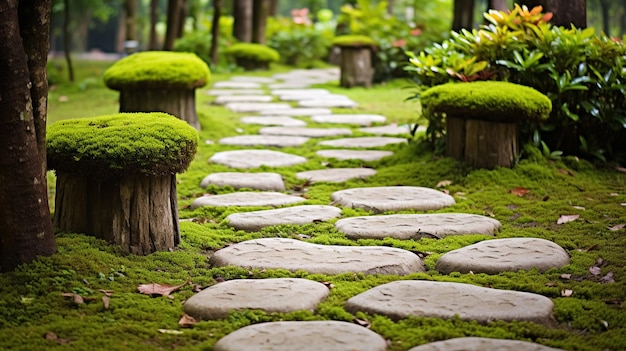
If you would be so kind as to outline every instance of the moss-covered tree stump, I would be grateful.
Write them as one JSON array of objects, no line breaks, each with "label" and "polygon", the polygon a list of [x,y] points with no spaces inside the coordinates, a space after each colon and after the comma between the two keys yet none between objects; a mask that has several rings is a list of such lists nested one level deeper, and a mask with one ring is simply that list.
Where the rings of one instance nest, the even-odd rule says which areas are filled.
[{"label": "moss-covered tree stump", "polygon": [[47,133],[48,165],[57,175],[54,221],[54,227],[66,232],[86,233],[121,246],[122,251],[142,255],[173,248],[180,242],[176,185],[176,174],[185,170],[193,159],[198,143],[198,132],[184,121],[164,113],[121,113],[113,115],[59,121],[50,126]]},{"label": "moss-covered tree stump", "polygon": [[464,161],[470,166],[479,168],[512,167],[519,154],[519,121],[540,121],[548,118],[552,107],[550,99],[532,88],[507,82],[485,81],[486,82],[450,83],[430,88],[421,94],[421,101],[424,112],[430,114],[446,114],[446,155]]},{"label": "moss-covered tree stump", "polygon": [[343,35],[335,38],[333,42],[334,46],[340,47],[341,51],[340,72],[340,86],[348,88],[356,86],[371,87],[374,71],[371,58],[372,51],[375,47],[375,42],[370,37],[359,35]]},{"label": "moss-covered tree stump", "polygon": [[104,82],[109,88],[120,91],[120,112],[166,112],[188,122],[192,126],[199,130],[200,126],[196,111],[195,100],[195,89],[206,85],[210,78],[210,71],[205,62],[192,53],[148,51],[133,54],[118,61],[104,72]]},{"label": "moss-covered tree stump", "polygon": [[224,54],[234,59],[237,66],[244,68],[246,70],[268,70],[271,62],[278,62],[280,59],[280,54],[275,50],[265,45],[254,43],[236,43],[224,50]]}]

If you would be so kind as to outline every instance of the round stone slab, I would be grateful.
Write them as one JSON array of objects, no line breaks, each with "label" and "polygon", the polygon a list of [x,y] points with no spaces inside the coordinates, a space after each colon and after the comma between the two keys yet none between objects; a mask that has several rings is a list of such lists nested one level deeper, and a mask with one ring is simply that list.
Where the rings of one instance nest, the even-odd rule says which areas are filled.
[{"label": "round stone slab", "polygon": [[276,167],[289,166],[306,162],[307,161],[304,157],[271,150],[238,150],[219,152],[214,154],[209,160],[209,161],[235,168],[257,168],[263,166]]},{"label": "round stone slab", "polygon": [[341,213],[341,209],[333,206],[317,205],[303,205],[277,209],[235,213],[226,217],[226,219],[234,229],[249,231],[258,231],[265,227],[274,225],[289,224],[302,225],[319,221],[325,221],[332,218],[340,217]]},{"label": "round stone slab", "polygon": [[358,159],[364,161],[375,161],[385,157],[393,155],[393,152],[389,151],[367,150],[342,150],[322,150],[315,152],[320,156],[328,158],[334,158],[338,160]]},{"label": "round stone slab", "polygon": [[237,192],[235,193],[216,195],[205,195],[194,200],[191,205],[191,208],[196,208],[204,206],[225,206],[271,206],[275,207],[297,203],[305,201],[303,197],[288,195],[276,192]]},{"label": "round stone slab", "polygon": [[213,84],[213,88],[219,88],[240,89],[254,89],[261,88],[261,84],[256,82],[248,82],[228,81],[220,81],[222,82],[217,82]]},{"label": "round stone slab", "polygon": [[217,96],[232,95],[261,95],[266,93],[263,89],[212,89],[207,91],[207,95]]},{"label": "round stone slab", "polygon": [[314,244],[292,239],[282,238],[262,238],[238,243],[219,250],[212,255],[209,262],[212,266],[237,266],[249,269],[284,269],[294,272],[302,269],[307,272],[331,275],[346,273],[405,275],[415,272],[424,272],[423,261],[416,255],[406,250],[396,248],[380,246],[342,246]]},{"label": "round stone slab", "polygon": [[205,289],[189,298],[183,305],[184,312],[198,320],[210,320],[226,318],[231,311],[249,309],[262,310],[269,313],[275,312],[282,313],[287,313],[299,310],[307,310],[314,311],[318,304],[328,297],[329,290],[324,284],[310,280],[295,278],[274,278],[272,279],[243,279],[231,280],[214,285]]},{"label": "round stone slab", "polygon": [[266,191],[285,191],[285,186],[281,175],[276,173],[254,173],[232,172],[221,172],[219,173],[213,173],[205,177],[202,181],[200,185],[203,189],[212,184],[219,186],[231,186],[236,189],[243,188],[247,188]]},{"label": "round stone slab", "polygon": [[346,189],[335,192],[331,195],[332,203],[351,208],[361,208],[379,213],[389,211],[396,211],[413,209],[416,210],[435,210],[447,207],[455,204],[454,198],[444,193],[430,188],[406,186],[392,186],[390,187],[380,187],[358,188]]},{"label": "round stone slab", "polygon": [[379,314],[397,320],[411,316],[417,316],[447,319],[458,317],[463,320],[474,320],[480,323],[487,323],[500,320],[507,321],[529,321],[549,325],[553,324],[552,310],[554,305],[550,299],[541,295],[524,292],[486,288],[468,284],[412,280],[400,280],[375,287],[349,299],[346,304],[346,309],[353,313],[361,311],[372,314]]},{"label": "round stone slab", "polygon": [[465,337],[461,338],[457,338],[425,344],[410,349],[409,351],[483,351],[488,350],[511,351],[564,351],[564,350],[549,347],[534,343],[522,341],[514,340],[496,339],[476,337]]},{"label": "round stone slab", "polygon": [[302,100],[298,101],[298,106],[303,107],[335,107],[352,108],[357,106],[357,103],[347,98],[318,98],[316,99],[312,99]]},{"label": "round stone slab", "polygon": [[223,104],[234,102],[270,102],[273,100],[273,96],[264,95],[223,95],[217,97],[213,102],[213,103],[222,105]]},{"label": "round stone slab", "polygon": [[[290,104],[269,102],[265,103],[261,102],[232,102],[227,104],[224,106],[234,112],[246,112],[275,111],[291,109]],[[271,115],[274,113],[266,113],[266,115]]]},{"label": "round stone slab", "polygon": [[311,88],[309,89],[275,89],[270,92],[273,95],[280,95],[289,94],[305,96],[315,96],[323,94],[330,94],[329,90],[317,88]]},{"label": "round stone slab", "polygon": [[368,329],[352,323],[337,321],[284,321],[282,322],[274,322],[254,324],[237,330],[220,339],[213,347],[213,351],[239,351],[243,350],[266,351],[318,351],[322,350],[345,351],[386,351],[387,343],[383,337]]},{"label": "round stone slab", "polygon": [[347,128],[315,128],[293,127],[266,127],[259,130],[259,134],[264,135],[289,135],[293,136],[314,137],[325,137],[332,136],[351,135],[352,131]]},{"label": "round stone slab", "polygon": [[365,216],[346,218],[337,221],[334,226],[349,238],[353,239],[368,238],[380,239],[388,237],[400,239],[441,238],[452,235],[478,234],[493,235],[501,226],[500,222],[489,217],[471,214],[453,213],[445,214],[400,214],[373,216]]},{"label": "round stone slab", "polygon": [[315,170],[296,173],[296,177],[300,179],[308,179],[313,182],[327,182],[338,183],[347,181],[354,178],[363,179],[376,174],[376,170],[369,168],[330,168],[332,169]]},{"label": "round stone slab", "polygon": [[305,126],[306,122],[291,117],[285,116],[248,116],[241,118],[241,122],[245,124],[269,125],[288,126]]},{"label": "round stone slab", "polygon": [[245,82],[251,82],[264,84],[273,83],[275,82],[275,79],[268,77],[247,76],[235,76],[230,78],[230,81]]},{"label": "round stone slab", "polygon": [[544,239],[534,238],[507,238],[501,239],[487,240],[446,253],[437,261],[436,269],[443,274],[448,274],[452,272],[496,274],[505,271],[529,270],[535,268],[542,272],[552,268],[557,268],[569,264],[570,258],[567,252],[561,247],[555,243]]},{"label": "round stone slab", "polygon": [[318,145],[338,147],[359,148],[380,147],[392,144],[407,143],[407,139],[403,138],[385,137],[359,137],[355,138],[347,138],[331,140],[322,141],[318,143]]},{"label": "round stone slab", "polygon": [[219,144],[228,145],[253,146],[282,147],[297,147],[307,142],[310,138],[296,136],[252,135],[242,135],[238,136],[228,137],[219,140]]},{"label": "round stone slab", "polygon": [[266,109],[259,111],[260,114],[265,115],[270,115],[291,116],[306,116],[317,115],[330,114],[332,110],[325,108],[291,108],[287,109]]},{"label": "round stone slab", "polygon": [[389,125],[384,126],[370,127],[359,128],[359,131],[366,133],[380,135],[399,135],[410,134],[411,130],[405,126]]},{"label": "round stone slab", "polygon": [[368,114],[323,114],[321,115],[312,115],[311,120],[318,123],[329,123],[346,124],[350,124],[364,126],[368,126],[374,123],[386,123],[386,117],[380,115]]}]

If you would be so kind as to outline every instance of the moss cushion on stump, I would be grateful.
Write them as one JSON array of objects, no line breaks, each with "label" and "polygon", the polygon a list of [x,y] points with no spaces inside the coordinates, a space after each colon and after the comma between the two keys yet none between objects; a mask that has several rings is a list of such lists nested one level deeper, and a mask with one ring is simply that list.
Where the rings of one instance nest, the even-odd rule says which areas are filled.
[{"label": "moss cushion on stump", "polygon": [[200,128],[195,106],[195,89],[206,85],[210,79],[210,72],[206,63],[193,53],[149,51],[132,54],[118,61],[104,72],[104,81],[108,88],[120,91],[120,112],[166,112],[186,121],[196,129]]},{"label": "moss cushion on stump", "polygon": [[195,155],[198,143],[198,132],[184,121],[164,113],[121,113],[112,115],[87,118],[63,120],[49,126],[47,132],[47,149],[48,168],[56,171],[57,179],[53,225],[64,232],[86,233],[120,245],[123,251],[144,255],[155,251],[171,249],[180,242],[175,174],[185,171]]},{"label": "moss cushion on stump", "polygon": [[265,45],[254,43],[236,43],[224,50],[224,54],[233,58],[237,65],[247,70],[251,70],[268,69],[270,63],[280,61],[280,54],[275,50]]},{"label": "moss cushion on stump", "polygon": [[361,35],[342,35],[334,38],[333,45],[341,48],[340,81],[340,86],[348,88],[355,86],[371,87],[374,71],[372,64],[371,55],[376,46],[375,41],[369,37]]},{"label": "moss cushion on stump", "polygon": [[519,121],[540,121],[548,118],[552,107],[551,101],[548,97],[532,88],[507,82],[491,81],[480,81],[467,83],[449,83],[433,87],[423,92],[420,97],[423,110],[425,114],[445,114],[446,124],[446,151],[447,155],[466,162],[471,166],[481,168],[512,167],[519,152],[518,136],[519,132]]}]

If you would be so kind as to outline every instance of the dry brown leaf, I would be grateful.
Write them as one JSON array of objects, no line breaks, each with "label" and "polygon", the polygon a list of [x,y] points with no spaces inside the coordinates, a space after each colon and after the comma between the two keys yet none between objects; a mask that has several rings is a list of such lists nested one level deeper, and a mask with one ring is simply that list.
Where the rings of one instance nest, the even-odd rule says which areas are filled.
[{"label": "dry brown leaf", "polygon": [[155,283],[147,284],[143,284],[138,287],[138,291],[143,294],[154,296],[169,296],[173,292],[178,290],[189,283],[189,279],[183,283],[179,285],[174,286],[167,284],[161,284]]},{"label": "dry brown leaf", "polygon": [[353,322],[358,325],[369,329],[371,327],[371,323],[367,320],[366,320],[355,318],[354,317]]},{"label": "dry brown leaf", "polygon": [[589,271],[592,275],[596,276],[601,274],[601,268],[596,266],[593,266],[589,268]]},{"label": "dry brown leaf", "polygon": [[517,187],[512,189],[508,192],[519,197],[523,197],[525,195],[530,192],[530,190],[525,188]]},{"label": "dry brown leaf", "polygon": [[186,328],[190,328],[191,327],[198,322],[197,321],[194,317],[184,314],[183,315],[178,322],[179,326]]},{"label": "dry brown leaf", "polygon": [[98,291],[102,292],[105,296],[111,297],[110,296],[112,295],[113,291],[111,290],[104,290],[102,289]]},{"label": "dry brown leaf", "polygon": [[614,231],[618,231],[625,228],[626,226],[626,224],[619,224],[609,228],[609,230]]},{"label": "dry brown leaf", "polygon": [[574,176],[574,175],[571,171],[561,168],[559,168],[558,171],[559,173],[567,175]]},{"label": "dry brown leaf", "polygon": [[557,221],[557,224],[562,224],[570,222],[575,220],[579,218],[581,216],[578,214],[574,214],[576,215],[561,215]]},{"label": "dry brown leaf", "polygon": [[613,272],[610,272],[605,275],[605,276],[601,278],[600,282],[603,283],[614,283],[615,281],[613,277],[614,276]]},{"label": "dry brown leaf", "polygon": [[561,296],[564,297],[569,297],[573,295],[573,290],[567,289],[563,289],[561,292]]},{"label": "dry brown leaf", "polygon": [[106,295],[102,297],[102,301],[103,303],[104,309],[109,309],[110,303],[110,298]]},{"label": "dry brown leaf", "polygon": [[559,285],[557,284],[559,283],[553,282],[549,281],[551,282],[547,282],[546,281],[545,286],[551,287],[555,287]]},{"label": "dry brown leaf", "polygon": [[329,290],[330,290],[334,288],[335,287],[334,284],[333,284],[330,282],[325,281],[320,283],[324,284]]},{"label": "dry brown leaf", "polygon": [[84,304],[84,300],[83,297],[77,294],[73,293],[62,293],[62,296],[67,297],[71,297],[73,301],[73,303],[78,305],[83,304]]},{"label": "dry brown leaf", "polygon": [[563,279],[567,280],[571,279],[572,275],[573,274],[561,274],[560,278]]},{"label": "dry brown leaf", "polygon": [[47,332],[44,336],[44,339],[47,340],[52,341],[60,345],[67,344],[71,342],[71,340],[67,339],[58,338],[58,337],[55,333],[51,332]]},{"label": "dry brown leaf", "polygon": [[446,187],[447,186],[452,184],[452,181],[448,180],[442,180],[437,183],[436,188]]}]

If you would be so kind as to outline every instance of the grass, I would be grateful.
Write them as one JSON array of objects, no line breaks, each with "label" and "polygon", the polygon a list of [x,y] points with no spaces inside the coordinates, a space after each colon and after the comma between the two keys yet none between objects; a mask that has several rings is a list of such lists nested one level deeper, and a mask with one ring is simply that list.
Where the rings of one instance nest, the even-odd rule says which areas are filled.
[{"label": "grass", "polygon": [[[277,171],[283,175],[289,193],[306,193],[306,204],[329,204],[331,192],[348,187],[387,185],[408,185],[434,187],[442,180],[451,181],[445,188],[458,202],[443,212],[462,212],[493,216],[504,224],[497,237],[536,237],[551,240],[565,248],[571,256],[570,265],[542,273],[533,270],[496,274],[440,274],[434,269],[436,261],[445,252],[487,239],[481,235],[414,240],[349,240],[329,222],[302,226],[278,226],[251,233],[235,231],[223,221],[229,213],[253,210],[226,207],[190,209],[189,204],[199,194],[232,192],[230,187],[201,189],[198,183],[209,173],[229,170],[223,166],[207,163],[208,158],[216,152],[235,148],[216,144],[220,137],[256,132],[260,127],[241,124],[238,119],[241,115],[210,104],[211,98],[199,90],[197,103],[202,129],[199,150],[188,171],[179,176],[178,192],[181,218],[192,220],[181,223],[182,245],[172,252],[159,252],[144,257],[121,254],[116,247],[83,234],[57,233],[59,252],[0,276],[3,295],[0,301],[0,349],[23,350],[63,348],[69,350],[157,350],[162,349],[209,350],[219,338],[243,326],[264,321],[330,319],[350,321],[356,318],[370,320],[373,330],[390,340],[389,350],[400,351],[428,342],[462,336],[477,336],[524,340],[569,350],[626,350],[626,314],[623,309],[626,298],[626,230],[618,226],[626,222],[626,175],[607,165],[595,165],[571,156],[555,161],[546,160],[537,150],[526,149],[527,158],[511,169],[481,170],[470,169],[453,160],[436,156],[421,138],[411,138],[408,145],[386,147],[395,152],[394,156],[375,162],[362,163],[378,170],[378,174],[366,180],[353,180],[343,184],[326,183],[307,185],[295,177],[295,172],[330,167],[360,167],[362,162],[328,160],[318,157],[316,141],[310,141],[303,147],[284,150],[309,158],[307,163],[283,169],[263,168],[257,171]],[[466,283],[542,294],[554,300],[557,325],[552,328],[525,322],[495,322],[484,325],[469,321],[414,317],[395,322],[383,316],[349,313],[343,307],[348,298],[375,286],[398,279],[420,279]],[[298,238],[302,235],[310,237],[307,241],[320,244],[353,245],[384,245],[428,253],[425,262],[427,271],[405,277],[344,274],[333,276],[276,270],[248,270],[232,267],[210,267],[208,259],[212,252],[230,244],[254,238],[282,236]],[[217,279],[266,278],[270,277],[299,277],[332,283],[335,287],[315,312],[303,311],[286,314],[270,314],[259,311],[236,311],[223,320],[199,322],[191,328],[180,328],[177,323],[182,314],[181,303],[194,294],[193,287],[214,285]],[[50,121],[117,112],[117,93],[105,89],[99,77],[109,62],[79,62],[77,84],[62,82],[50,93]],[[400,124],[415,123],[418,117],[418,104],[403,101],[411,92],[402,89],[408,82],[397,81],[370,89],[341,89],[332,84],[321,86],[349,96],[360,104],[357,110],[336,110],[348,113],[379,113]],[[192,282],[168,298],[153,298],[137,293],[137,286],[148,283],[179,284],[187,280]],[[86,303],[78,305],[61,293],[75,293],[84,296]],[[559,215],[580,214],[580,219],[557,225]],[[343,209],[343,217],[368,214],[364,210]],[[588,270],[602,259],[601,274],[596,277]],[[111,292],[109,309],[104,308],[102,290]],[[509,192],[516,187],[529,189],[523,197]],[[603,283],[600,279],[610,272],[615,282]],[[51,197],[54,193],[54,175],[50,174]],[[214,80],[228,79],[228,75],[213,75]]]}]

